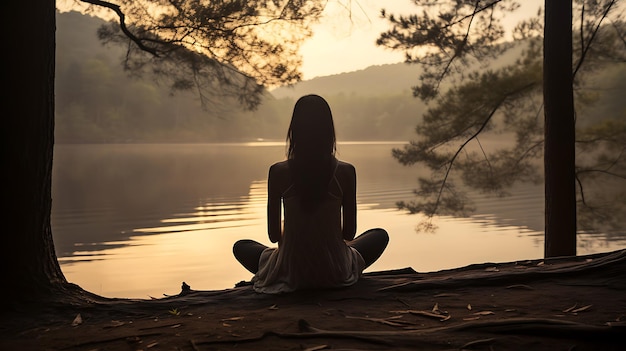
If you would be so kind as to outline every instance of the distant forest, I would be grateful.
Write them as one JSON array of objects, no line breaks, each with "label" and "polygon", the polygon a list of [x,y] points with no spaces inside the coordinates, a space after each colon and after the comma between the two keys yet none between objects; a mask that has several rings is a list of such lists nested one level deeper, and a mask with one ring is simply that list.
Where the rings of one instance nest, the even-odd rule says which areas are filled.
[{"label": "distant forest", "polygon": [[[169,87],[158,85],[158,77],[130,77],[121,64],[125,48],[102,44],[97,37],[97,30],[103,20],[75,12],[57,14],[56,109],[55,139],[57,143],[197,142],[222,142],[258,140],[284,140],[295,101],[298,96],[290,96],[298,87],[277,89],[278,98],[269,92],[260,107],[254,111],[244,111],[235,101],[206,110],[202,109],[195,91],[170,93]],[[403,91],[400,83],[387,80],[385,71],[372,73],[366,70],[334,77],[326,91],[323,84],[310,93],[320,94],[329,101],[334,114],[338,138],[342,140],[409,140],[413,133],[413,128],[423,109],[423,103],[411,96],[410,85],[417,75],[399,74],[405,78]],[[388,72],[398,71],[398,66],[416,70],[400,64],[388,66]],[[391,84],[398,84],[395,90],[390,89]]]},{"label": "distant forest", "polygon": [[[203,110],[195,91],[172,94],[167,87],[158,84],[158,77],[130,77],[121,66],[125,48],[101,44],[96,33],[103,20],[74,12],[57,13],[56,109],[55,139],[57,143],[144,143],[167,142],[234,142],[259,140],[284,140],[295,100],[303,94],[316,93],[325,97],[329,102],[333,111],[338,139],[344,141],[367,140],[386,140],[407,141],[415,138],[414,129],[426,107],[419,99],[412,97],[411,86],[418,83],[419,66],[402,64],[373,66],[363,70],[318,78],[302,82],[293,87],[283,87],[267,92],[266,97],[256,111],[245,111],[234,101]],[[594,100],[593,107],[581,109],[579,122],[584,125],[605,118],[626,118],[626,101],[622,98],[626,84],[626,69],[622,63],[597,72],[595,77],[586,82],[586,88],[593,92],[588,96]],[[513,63],[521,50],[514,49],[492,64],[491,68]]]}]

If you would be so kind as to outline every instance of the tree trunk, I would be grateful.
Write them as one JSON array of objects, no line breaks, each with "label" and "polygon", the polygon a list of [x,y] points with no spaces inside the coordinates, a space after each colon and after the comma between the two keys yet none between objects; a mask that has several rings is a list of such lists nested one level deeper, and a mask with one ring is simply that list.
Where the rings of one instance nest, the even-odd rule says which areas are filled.
[{"label": "tree trunk", "polygon": [[545,173],[545,257],[576,255],[576,205],[575,182],[575,127],[572,76],[572,0],[545,0],[544,59],[543,67],[545,136],[544,165]]},{"label": "tree trunk", "polygon": [[8,72],[4,86],[9,97],[4,108],[3,144],[4,161],[3,171],[7,178],[4,184],[3,210],[7,217],[3,224],[4,240],[2,247],[2,276],[5,282],[2,292],[4,297],[3,302],[21,301],[39,298],[64,286],[66,282],[56,257],[51,230],[51,182],[54,135],[54,84],[55,62],[55,0],[42,0],[34,4],[28,1],[14,1],[8,6],[5,24],[11,29],[5,37],[4,65]]}]

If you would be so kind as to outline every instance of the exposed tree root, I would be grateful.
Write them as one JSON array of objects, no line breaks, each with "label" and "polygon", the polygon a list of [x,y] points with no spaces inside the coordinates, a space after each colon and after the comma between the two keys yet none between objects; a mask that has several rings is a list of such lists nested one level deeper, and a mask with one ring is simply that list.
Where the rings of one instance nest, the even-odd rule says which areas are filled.
[{"label": "exposed tree root", "polygon": [[[546,264],[530,266],[523,270],[500,272],[486,269],[476,272],[477,265],[468,266],[467,269],[474,269],[472,273],[465,274],[459,277],[442,279],[414,280],[381,288],[378,291],[397,291],[407,292],[435,288],[447,288],[472,285],[472,286],[499,285],[509,282],[514,283],[516,287],[525,286],[519,282],[556,277],[561,278],[570,275],[593,274],[594,285],[609,286],[617,288],[626,288],[626,282],[622,279],[626,274],[626,250],[622,250],[596,258],[591,258],[586,261],[552,267],[549,264],[573,258],[556,258],[539,262]],[[490,264],[482,264],[486,267]]]},{"label": "exposed tree root", "polygon": [[[329,339],[350,339],[368,343],[389,346],[401,346],[425,344],[433,345],[437,344],[436,340],[441,340],[446,338],[437,338],[436,334],[444,334],[449,336],[453,333],[458,332],[487,333],[513,335],[527,335],[544,336],[554,338],[565,338],[577,340],[593,340],[620,341],[624,331],[623,327],[601,326],[596,326],[567,321],[549,319],[529,318],[514,318],[512,319],[471,322],[445,327],[429,328],[414,330],[388,330],[384,331],[376,330],[326,330],[314,327],[304,320],[299,321],[300,332],[292,333],[285,333],[269,331],[255,337],[231,339],[196,341],[195,345],[224,344],[237,344],[257,342],[270,337],[289,339],[312,339],[316,338]],[[493,344],[498,338],[485,338],[459,344],[461,349],[466,349]]]}]

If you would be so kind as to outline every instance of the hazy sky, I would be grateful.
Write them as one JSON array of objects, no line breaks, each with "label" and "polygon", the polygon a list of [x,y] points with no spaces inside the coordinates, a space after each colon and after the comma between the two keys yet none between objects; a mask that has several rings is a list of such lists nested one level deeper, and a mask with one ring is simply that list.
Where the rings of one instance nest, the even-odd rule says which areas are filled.
[{"label": "hazy sky", "polygon": [[[328,0],[323,19],[313,29],[315,34],[302,46],[303,64],[302,70],[304,79],[358,70],[374,65],[402,62],[404,58],[403,52],[393,52],[375,45],[375,41],[381,33],[389,29],[388,23],[380,17],[381,7],[391,14],[407,14],[420,13],[419,9],[412,0]],[[505,25],[510,24],[511,28],[521,19],[534,15],[545,0],[518,0],[522,7],[514,14],[507,18]],[[57,6],[61,11],[74,10],[80,10],[80,4],[70,0],[57,0]]]},{"label": "hazy sky", "polygon": [[[381,32],[390,28],[386,21],[380,18],[380,9],[385,8],[388,13],[399,14],[419,13],[418,9],[411,0],[331,0],[328,4],[325,17],[319,24],[314,27],[314,35],[302,46],[303,64],[302,71],[305,79],[357,70],[373,65],[402,62],[404,58],[403,52],[393,52],[375,45],[376,40]],[[513,26],[522,18],[526,18],[536,13],[544,0],[520,0],[521,7],[516,13],[506,20],[506,24]]]}]

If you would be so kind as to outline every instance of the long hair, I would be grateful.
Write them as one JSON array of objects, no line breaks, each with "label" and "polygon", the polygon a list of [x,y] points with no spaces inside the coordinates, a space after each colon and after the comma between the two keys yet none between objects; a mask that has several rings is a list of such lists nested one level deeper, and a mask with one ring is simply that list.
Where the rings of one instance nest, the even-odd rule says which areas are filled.
[{"label": "long hair", "polygon": [[288,150],[287,154],[294,186],[304,209],[313,209],[324,199],[335,165],[336,138],[332,114],[328,103],[321,97],[317,95],[307,95],[300,98],[295,104],[290,125],[287,134]]}]

